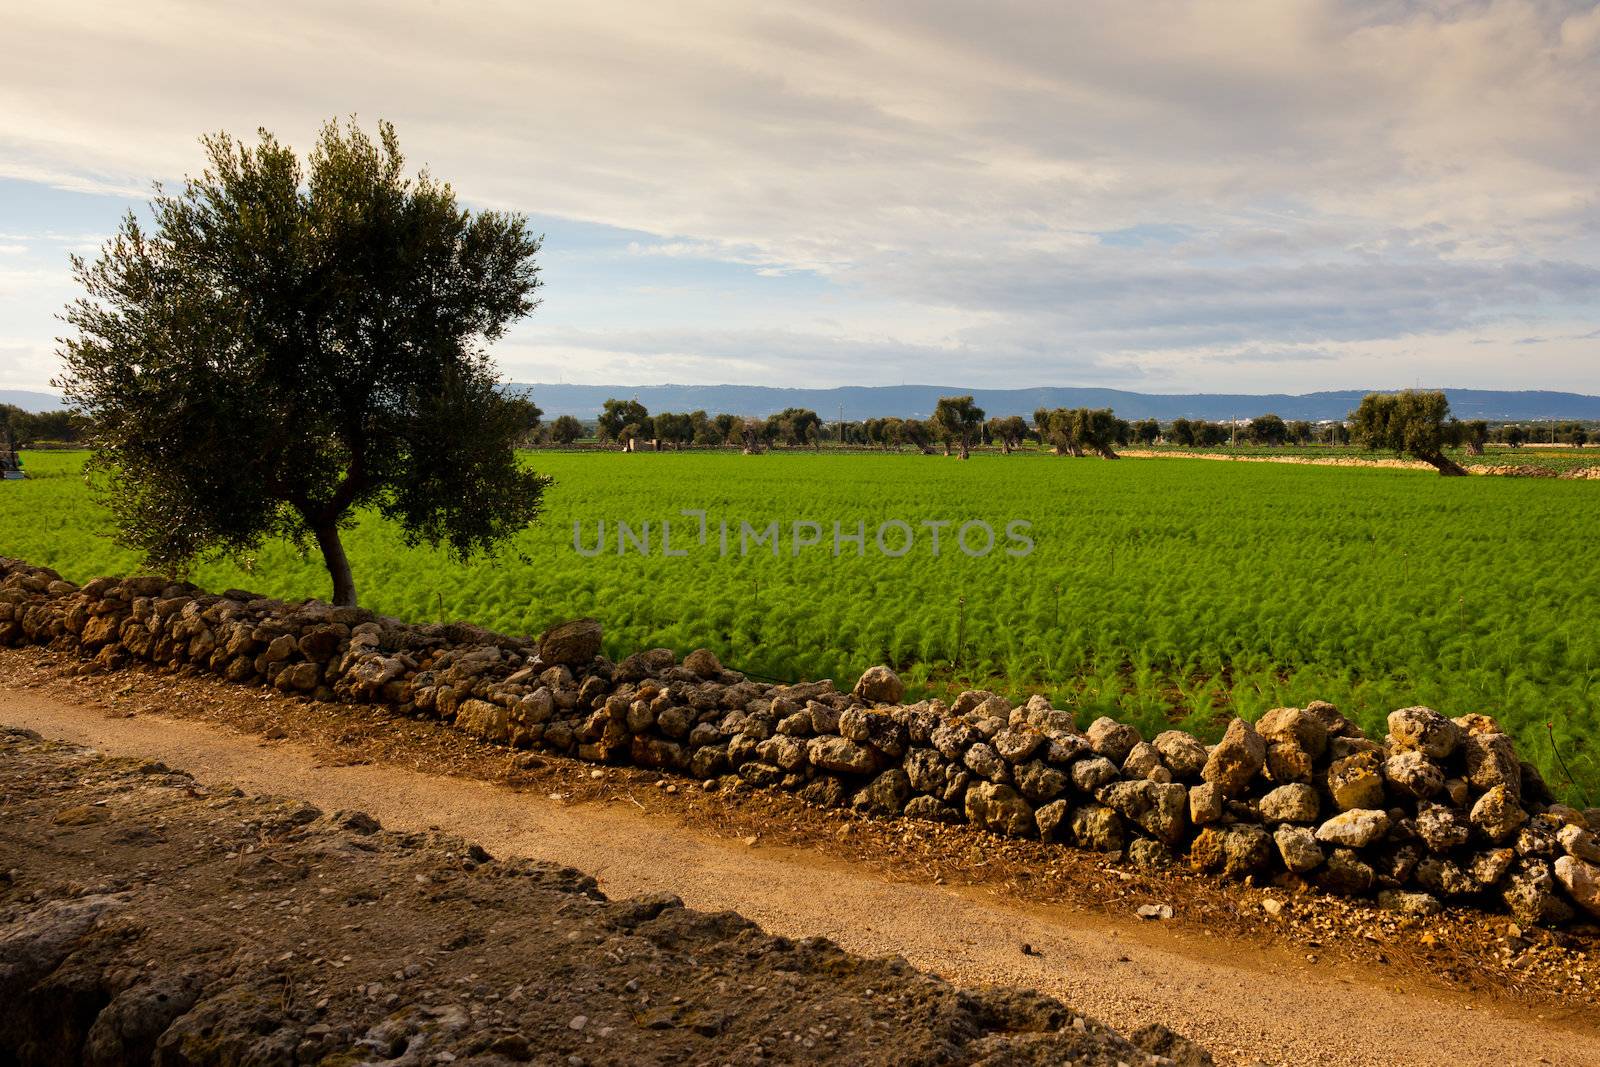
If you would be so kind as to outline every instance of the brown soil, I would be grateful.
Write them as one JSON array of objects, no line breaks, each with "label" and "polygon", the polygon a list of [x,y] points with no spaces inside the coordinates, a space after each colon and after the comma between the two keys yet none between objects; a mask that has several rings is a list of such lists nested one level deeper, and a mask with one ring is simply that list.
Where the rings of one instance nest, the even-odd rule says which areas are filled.
[{"label": "brown soil", "polygon": [[159,762],[114,759],[26,731],[0,730],[0,784],[8,815],[0,830],[0,1059],[28,1067],[94,1067],[388,1063],[553,1064],[803,1063],[900,1064],[1210,1064],[1202,1050],[1158,1027],[1126,1039],[1049,998],[1021,989],[962,992],[895,959],[862,960],[819,938],[797,942],[771,936],[733,912],[698,913],[667,893],[611,902],[579,871],[531,860],[497,860],[479,846],[444,834],[384,832],[363,812],[323,813],[301,801],[209,788]]},{"label": "brown soil", "polygon": [[[130,672],[106,677],[74,677],[77,662],[31,649],[0,653],[0,721],[183,767],[202,779],[300,795],[325,808],[363,808],[398,829],[437,827],[467,834],[497,852],[552,860],[590,870],[612,894],[671,890],[697,908],[735,908],[775,932],[797,937],[826,935],[856,953],[894,952],[955,982],[1033,985],[1127,1031],[1156,1020],[1197,1038],[1224,1062],[1318,1063],[1600,1063],[1600,1033],[1593,1011],[1600,975],[1595,930],[1518,930],[1502,918],[1462,910],[1420,921],[1285,887],[1224,886],[1181,871],[1142,873],[1072,850],[993,838],[964,827],[939,827],[816,811],[785,794],[721,793],[643,772],[509,753],[431,723],[396,719],[371,708],[310,704],[206,679]],[[1171,904],[1173,920],[1141,923],[1133,914],[1142,903]],[[1283,905],[1276,918],[1262,908],[1269,899]]]}]

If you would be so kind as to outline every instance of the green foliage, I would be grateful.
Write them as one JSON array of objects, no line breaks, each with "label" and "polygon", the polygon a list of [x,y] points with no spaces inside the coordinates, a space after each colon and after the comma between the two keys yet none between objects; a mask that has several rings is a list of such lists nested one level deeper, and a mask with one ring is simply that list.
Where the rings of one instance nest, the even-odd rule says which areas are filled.
[{"label": "green foliage", "polygon": [[[613,398],[605,401],[597,422],[599,436],[602,441],[615,441],[624,442],[630,436],[637,436],[650,422],[648,410],[638,400],[622,400]],[[628,427],[635,428],[635,434],[624,434]]]},{"label": "green foliage", "polygon": [[1354,439],[1365,447],[1412,456],[1434,466],[1444,475],[1465,475],[1465,471],[1444,454],[1444,449],[1457,434],[1449,422],[1449,403],[1443,391],[1408,390],[1397,393],[1373,393],[1367,395],[1349,419]]},{"label": "green foliage", "polygon": [[122,543],[138,551],[148,566],[170,571],[219,555],[248,560],[275,539],[320,545],[339,603],[355,603],[355,589],[339,534],[357,509],[397,522],[403,540],[448,546],[462,559],[489,549],[534,520],[546,479],[518,467],[511,445],[538,422],[538,408],[502,394],[485,348],[536,306],[538,239],[528,235],[524,218],[461,210],[450,187],[426,175],[406,179],[394,128],[384,123],[376,144],[355,126],[325,125],[304,171],[296,155],[265,131],[253,147],[221,134],[204,139],[209,166],[174,196],[159,194],[150,205],[155,227],[147,231],[131,212],[95,262],[73,261],[85,293],[65,313],[74,334],[63,343],[64,391],[95,423],[93,473]]},{"label": "green foliage", "polygon": [[[625,457],[606,452],[547,453],[536,459],[557,481],[547,495],[547,521],[516,536],[517,558],[492,566],[463,565],[427,548],[408,548],[395,528],[367,512],[347,537],[353,561],[370,576],[369,606],[412,620],[465,619],[525,634],[578,615],[602,617],[610,655],[656,646],[713,648],[727,663],[773,678],[831,677],[849,683],[865,666],[889,661],[924,692],[946,692],[973,684],[1023,695],[1038,690],[1078,709],[1080,723],[1110,713],[1153,731],[1176,721],[1214,736],[1221,716],[1328,699],[1380,736],[1388,711],[1420,702],[1454,715],[1478,711],[1498,716],[1558,790],[1571,796],[1544,725],[1549,721],[1575,778],[1600,798],[1600,627],[1600,546],[1588,535],[1598,488],[1593,482],[1498,478],[1440,479],[1419,471],[1166,459],[1072,464],[1037,454],[976,453],[966,465],[891,453],[740,455],[689,451]],[[138,559],[99,535],[110,523],[74,476],[82,455],[28,454],[33,481],[0,484],[0,553],[55,567],[73,579],[134,569]],[[937,560],[926,543],[901,560],[876,554],[870,530],[891,517],[916,525],[925,519],[1029,520],[1037,547],[1030,556],[970,558],[951,548],[948,528]],[[238,585],[292,598],[320,592],[319,568],[284,545],[266,545],[249,572],[222,562],[199,567],[195,579],[214,589]],[[738,557],[736,525],[811,518],[825,525],[823,546]],[[598,520],[652,523],[652,555],[581,557],[572,550],[575,520],[590,547]],[[868,524],[868,555],[831,556],[832,521]],[[717,520],[734,523],[734,554],[718,557]],[[708,511],[708,544],[701,547],[689,507]],[[660,554],[662,519],[686,557]]]},{"label": "green foliage", "polygon": [[67,409],[41,413],[29,412],[10,404],[0,404],[0,441],[9,440],[16,448],[27,448],[41,442],[73,444],[82,441],[89,433],[89,422],[78,413]]},{"label": "green foliage", "polygon": [[1290,439],[1290,431],[1288,426],[1280,416],[1268,413],[1251,420],[1246,431],[1248,439],[1258,444],[1270,446],[1281,446]]},{"label": "green foliage", "polygon": [[962,459],[968,458],[973,437],[983,423],[985,412],[975,405],[972,395],[939,398],[931,421],[938,438],[948,444],[958,443]]},{"label": "green foliage", "polygon": [[794,447],[819,444],[821,420],[815,411],[803,408],[789,408],[768,417],[759,434],[762,441],[769,444],[775,442]]},{"label": "green foliage", "polygon": [[[1045,417],[1046,437],[1058,454],[1084,455],[1088,451],[1092,451],[1107,459],[1118,459],[1113,446],[1131,438],[1131,428],[1127,422],[1117,419],[1112,409],[1062,408],[1049,412]],[[1036,419],[1043,413],[1036,413]]]},{"label": "green foliage", "polygon": [[563,446],[569,445],[584,435],[583,427],[581,422],[572,415],[561,415],[550,425],[550,436],[552,441]]}]

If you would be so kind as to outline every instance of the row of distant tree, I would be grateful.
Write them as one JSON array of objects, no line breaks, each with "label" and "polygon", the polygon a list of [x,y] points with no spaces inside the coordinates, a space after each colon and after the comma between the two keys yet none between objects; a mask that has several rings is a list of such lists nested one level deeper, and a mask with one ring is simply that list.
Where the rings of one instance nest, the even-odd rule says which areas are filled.
[{"label": "row of distant tree", "polygon": [[[925,419],[890,417],[827,423],[812,409],[790,408],[762,419],[728,414],[661,412],[653,415],[637,400],[607,399],[598,418],[587,424],[568,414],[544,424],[538,408],[525,398],[519,401],[528,410],[526,442],[567,446],[587,437],[623,448],[735,447],[755,451],[776,446],[818,448],[824,443],[891,450],[910,449],[968,453],[973,446],[999,447],[1006,454],[1032,443],[1061,455],[1114,457],[1116,448],[1159,445],[1202,449],[1241,444],[1270,447],[1359,444],[1360,410],[1341,423],[1286,420],[1272,413],[1235,423],[1182,418],[1163,424],[1154,419],[1124,420],[1109,409],[1037,409],[1030,421],[1021,416],[987,417],[970,396],[942,397],[932,417]],[[1529,443],[1559,443],[1581,447],[1600,438],[1600,433],[1577,421],[1492,425],[1486,420],[1463,421],[1449,417],[1446,403],[1438,425],[1440,448],[1460,448],[1479,455],[1490,442],[1516,447]]]},{"label": "row of distant tree", "polygon": [[9,439],[15,448],[31,448],[43,443],[77,444],[87,439],[90,427],[89,421],[75,412],[65,409],[43,413],[30,412],[10,404],[0,404],[0,438]]},{"label": "row of distant tree", "polygon": [[[987,418],[970,396],[942,398],[933,417],[926,419],[887,417],[828,424],[809,408],[790,408],[762,419],[706,411],[650,413],[638,400],[608,399],[598,419],[586,422],[567,414],[547,422],[532,399],[524,396],[511,398],[523,444],[568,446],[588,438],[625,448],[737,447],[752,451],[774,447],[819,447],[824,443],[890,450],[968,450],[976,444],[1011,452],[1031,443],[1063,455],[1114,455],[1115,448],[1162,445],[1203,449],[1242,444],[1271,447],[1327,445],[1348,446],[1356,442],[1352,422],[1287,421],[1273,413],[1231,423],[1182,418],[1163,424],[1154,419],[1123,420],[1108,409],[1038,409],[1030,421],[1018,415]],[[1576,421],[1492,425],[1485,420],[1460,421],[1446,417],[1441,426],[1442,446],[1480,454],[1489,442],[1515,447],[1531,443],[1565,444],[1580,447],[1600,440],[1600,431]],[[74,411],[31,412],[0,403],[0,433],[21,449],[49,443],[75,444],[87,441],[92,427],[88,419]]]}]

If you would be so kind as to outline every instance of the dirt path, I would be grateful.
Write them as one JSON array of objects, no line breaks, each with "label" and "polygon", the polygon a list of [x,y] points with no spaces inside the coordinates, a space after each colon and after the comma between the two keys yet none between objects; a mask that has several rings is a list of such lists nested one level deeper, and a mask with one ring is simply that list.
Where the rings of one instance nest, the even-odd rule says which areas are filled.
[{"label": "dirt path", "polygon": [[267,743],[219,727],[149,715],[120,719],[39,693],[0,689],[0,721],[119,754],[156,758],[208,782],[231,782],[246,790],[300,796],[325,809],[360,808],[394,829],[437,827],[478,840],[493,852],[530,856],[571,865],[593,874],[612,897],[665,889],[695,908],[736,909],[777,934],[828,936],[850,950],[869,955],[894,953],[963,985],[997,982],[1037,987],[1124,1030],[1157,1020],[1208,1045],[1225,1062],[1291,1064],[1600,1064],[1600,1030],[1594,1022],[1548,1021],[1488,998],[1396,985],[1381,972],[1311,963],[1287,952],[1216,938],[1184,938],[1153,924],[1127,924],[1057,907],[1018,908],[980,892],[886,881],[874,874],[799,850],[757,847],[702,834],[671,819],[617,806],[569,805],[476,781],[433,776],[388,765],[325,767],[305,748],[282,742]]}]

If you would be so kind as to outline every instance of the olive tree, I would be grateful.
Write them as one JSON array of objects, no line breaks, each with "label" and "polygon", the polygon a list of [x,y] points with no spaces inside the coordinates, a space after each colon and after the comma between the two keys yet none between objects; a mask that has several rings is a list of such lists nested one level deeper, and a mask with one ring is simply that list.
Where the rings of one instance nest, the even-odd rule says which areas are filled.
[{"label": "olive tree", "polygon": [[1121,438],[1131,433],[1129,425],[1116,417],[1111,409],[1061,408],[1050,413],[1048,420],[1048,436],[1057,455],[1067,454],[1080,457],[1091,451],[1106,459],[1119,459],[1114,447]]},{"label": "olive tree", "polygon": [[636,400],[626,400],[611,398],[603,402],[602,411],[597,419],[597,433],[601,441],[618,442],[626,448],[631,438],[639,436],[650,422],[650,417],[646,407]]},{"label": "olive tree", "polygon": [[569,446],[583,435],[584,430],[581,422],[575,417],[569,414],[563,414],[555,419],[550,428],[550,437],[556,443],[562,446]]},{"label": "olive tree", "polygon": [[1270,446],[1282,446],[1289,438],[1290,434],[1288,426],[1280,416],[1270,413],[1252,419],[1246,429],[1246,437],[1254,443]]},{"label": "olive tree", "polygon": [[366,508],[398,524],[407,542],[446,546],[462,559],[489,550],[536,519],[549,479],[519,466],[513,447],[532,413],[503,393],[486,347],[537,306],[539,240],[521,216],[461,209],[450,186],[424,173],[408,178],[393,126],[381,124],[376,142],[353,124],[326,123],[305,164],[264,129],[253,146],[222,133],[202,139],[208,166],[173,196],[156,187],[149,229],[130,213],[93,263],[74,258],[74,271],[85,292],[64,313],[74,335],[62,341],[63,376],[56,383],[95,424],[92,476],[115,518],[120,540],[142,552],[147,565],[174,573],[198,558],[249,557],[270,537],[319,547],[339,606],[356,604],[356,587],[341,535]]},{"label": "olive tree", "polygon": [[1350,417],[1353,436],[1363,447],[1410,455],[1429,464],[1446,476],[1465,476],[1467,471],[1443,453],[1448,438],[1449,404],[1443,391],[1409,390],[1397,393],[1369,393]]},{"label": "olive tree", "polygon": [[959,441],[959,457],[964,460],[968,458],[972,439],[984,422],[985,412],[975,405],[973,395],[944,397],[938,400],[932,420],[936,431],[945,442]]}]

